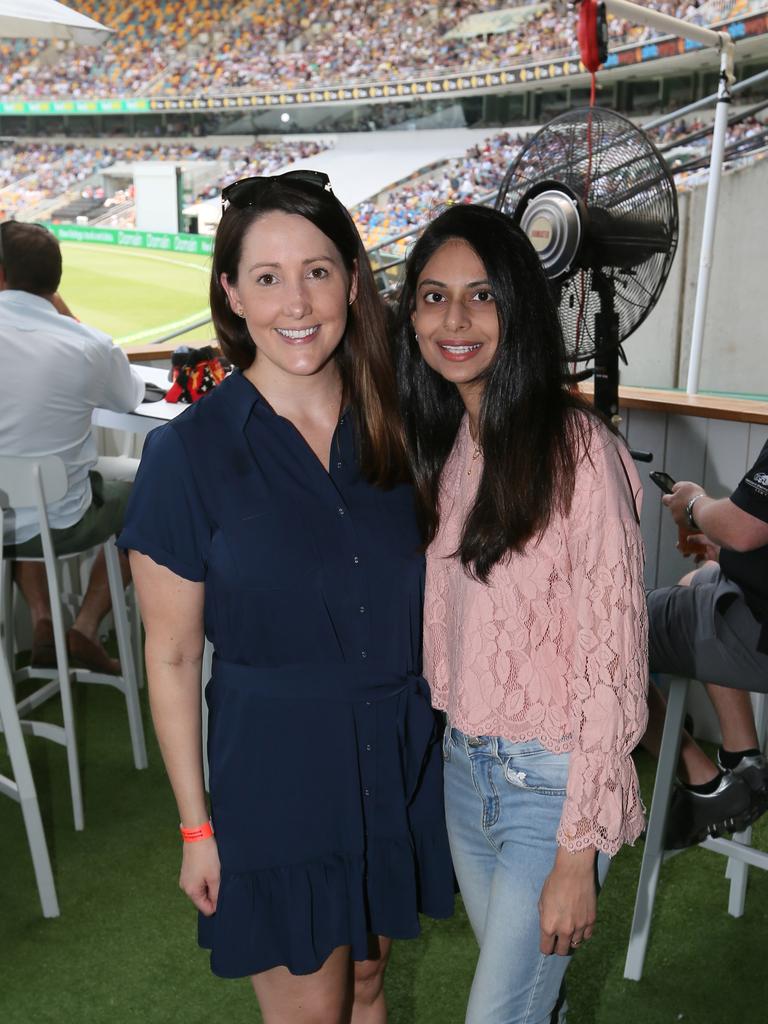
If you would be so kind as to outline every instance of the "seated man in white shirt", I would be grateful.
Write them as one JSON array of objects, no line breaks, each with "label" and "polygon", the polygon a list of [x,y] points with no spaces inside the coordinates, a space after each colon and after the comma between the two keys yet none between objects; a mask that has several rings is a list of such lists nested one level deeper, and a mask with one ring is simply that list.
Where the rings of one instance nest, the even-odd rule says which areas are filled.
[{"label": "seated man in white shirt", "polygon": [[[103,479],[96,470],[98,455],[91,427],[92,410],[98,406],[127,413],[143,400],[145,384],[107,334],[76,322],[57,295],[62,271],[61,249],[55,237],[42,226],[7,221],[0,226],[0,347],[3,369],[3,396],[0,405],[0,453],[28,457],[56,454],[65,462],[70,487],[65,497],[48,508],[55,549],[61,554],[97,544],[119,530],[131,483]],[[33,628],[32,664],[44,668],[56,663],[44,566],[23,559],[41,556],[40,525],[33,507],[5,517],[5,556],[16,559],[15,578],[29,605]],[[111,606],[103,554],[95,561],[84,600],[67,638],[72,664],[111,674],[120,674],[120,663],[109,656],[99,640],[99,625]],[[128,566],[124,560],[124,577],[128,579]]]}]

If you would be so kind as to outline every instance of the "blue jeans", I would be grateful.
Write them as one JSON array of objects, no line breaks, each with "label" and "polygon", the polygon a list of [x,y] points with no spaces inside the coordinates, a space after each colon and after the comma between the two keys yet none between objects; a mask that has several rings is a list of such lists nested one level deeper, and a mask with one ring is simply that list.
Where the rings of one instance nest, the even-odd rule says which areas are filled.
[{"label": "blue jeans", "polygon": [[[448,726],[443,742],[447,825],[454,865],[467,914],[481,950],[468,1003],[466,1024],[552,1024],[565,1021],[564,978],[571,956],[541,955],[538,901],[543,885],[554,864],[557,849],[556,836],[565,796],[570,754],[552,754],[537,740],[514,743],[496,736],[468,736]],[[601,882],[610,860],[601,854],[597,861]]]}]

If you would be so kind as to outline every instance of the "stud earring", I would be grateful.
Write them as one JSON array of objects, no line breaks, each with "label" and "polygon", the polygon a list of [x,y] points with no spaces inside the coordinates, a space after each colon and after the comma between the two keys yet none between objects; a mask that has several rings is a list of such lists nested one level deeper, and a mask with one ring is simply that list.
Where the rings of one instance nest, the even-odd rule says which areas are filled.
[{"label": "stud earring", "polygon": [[245,312],[242,306],[240,306],[237,311],[237,315],[241,317],[241,318],[245,318]]}]

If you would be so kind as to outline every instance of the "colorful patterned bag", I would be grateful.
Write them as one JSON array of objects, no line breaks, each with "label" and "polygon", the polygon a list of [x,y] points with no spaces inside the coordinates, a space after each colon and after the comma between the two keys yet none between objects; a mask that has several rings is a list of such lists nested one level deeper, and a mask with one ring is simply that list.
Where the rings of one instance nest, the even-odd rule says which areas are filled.
[{"label": "colorful patterned bag", "polygon": [[173,352],[169,377],[172,384],[165,397],[166,401],[172,403],[180,402],[185,403],[195,402],[223,380],[231,369],[231,365],[224,357],[216,355],[214,350],[210,345],[197,349],[186,346],[181,346]]}]

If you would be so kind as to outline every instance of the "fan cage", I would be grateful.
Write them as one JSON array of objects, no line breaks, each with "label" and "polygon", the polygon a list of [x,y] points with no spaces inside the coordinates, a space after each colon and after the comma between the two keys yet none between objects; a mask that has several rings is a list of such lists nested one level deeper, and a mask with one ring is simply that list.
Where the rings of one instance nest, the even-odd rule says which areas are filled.
[{"label": "fan cage", "polygon": [[[613,294],[613,308],[618,317],[617,345],[632,335],[656,305],[673,262],[678,238],[677,192],[670,171],[653,142],[629,120],[602,107],[573,110],[552,120],[533,136],[504,177],[495,206],[513,217],[519,204],[541,180],[556,181],[583,200],[586,211],[584,255],[565,275],[553,280],[569,361],[593,359],[604,343],[595,336],[595,315],[600,312],[606,285]],[[633,265],[618,265],[609,240],[606,246],[590,232],[590,220],[608,221],[610,237],[619,241],[627,237],[653,239],[653,246],[664,251],[649,253]]]}]

